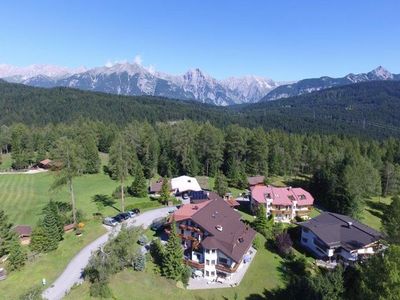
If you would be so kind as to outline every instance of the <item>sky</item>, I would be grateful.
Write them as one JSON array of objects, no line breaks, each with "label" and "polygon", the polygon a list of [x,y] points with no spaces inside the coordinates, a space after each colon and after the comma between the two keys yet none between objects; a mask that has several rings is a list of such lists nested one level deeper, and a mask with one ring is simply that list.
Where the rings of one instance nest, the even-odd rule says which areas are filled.
[{"label": "sky", "polygon": [[33,64],[52,64],[70,67],[86,66],[90,68],[118,61],[140,62],[157,70],[179,75],[192,68],[198,68],[219,79],[231,76],[256,75],[282,81],[323,76],[343,76],[349,73],[367,72],[380,65],[395,73],[400,73],[400,1],[353,0],[317,1],[284,1],[250,0],[246,1],[200,0],[137,1],[73,0],[46,1],[41,0],[21,0],[17,1],[1,1],[0,6],[0,63],[22,66]]}]

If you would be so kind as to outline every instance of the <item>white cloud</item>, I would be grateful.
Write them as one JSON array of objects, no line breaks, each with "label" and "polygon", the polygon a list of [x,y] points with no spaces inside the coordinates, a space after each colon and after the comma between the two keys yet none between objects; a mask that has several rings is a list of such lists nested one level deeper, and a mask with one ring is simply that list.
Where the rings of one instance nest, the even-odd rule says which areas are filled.
[{"label": "white cloud", "polygon": [[136,55],[133,60],[133,62],[139,65],[142,65],[142,59],[140,55]]}]

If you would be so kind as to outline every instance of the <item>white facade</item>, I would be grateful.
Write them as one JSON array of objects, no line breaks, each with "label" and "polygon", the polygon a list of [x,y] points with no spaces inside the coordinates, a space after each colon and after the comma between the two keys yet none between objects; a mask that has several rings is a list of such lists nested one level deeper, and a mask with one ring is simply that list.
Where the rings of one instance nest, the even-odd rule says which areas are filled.
[{"label": "white facade", "polygon": [[217,274],[216,265],[218,261],[218,250],[216,249],[205,249],[204,252],[204,277],[209,280],[213,280],[217,278]]},{"label": "white facade", "polygon": [[[359,254],[375,254],[373,247],[370,245],[353,251],[349,251],[345,249],[340,246],[334,248],[330,248],[326,246],[326,248],[322,247],[317,244],[322,244],[322,241],[318,243],[318,237],[310,230],[303,227],[301,234],[301,245],[304,246],[310,250],[315,254],[320,257],[326,256],[326,257],[330,258],[335,255],[340,256],[343,260],[348,261],[355,261],[359,258]],[[336,251],[339,247],[341,251]]]}]

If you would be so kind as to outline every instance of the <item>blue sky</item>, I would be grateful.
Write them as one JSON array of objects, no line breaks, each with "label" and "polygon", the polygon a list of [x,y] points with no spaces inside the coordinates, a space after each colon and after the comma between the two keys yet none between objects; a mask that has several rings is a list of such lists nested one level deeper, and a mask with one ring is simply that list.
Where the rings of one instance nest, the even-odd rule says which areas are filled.
[{"label": "blue sky", "polygon": [[152,65],[158,70],[178,74],[197,67],[218,78],[251,74],[269,77],[278,80],[293,80],[324,75],[341,76],[351,72],[366,72],[380,65],[395,73],[400,73],[400,1],[353,0],[341,1],[250,1],[185,0],[179,1],[112,1],[66,0],[60,1],[21,0],[0,2],[0,62],[22,66],[37,63],[47,63],[72,67],[83,66],[91,67],[104,65],[108,61],[127,60],[132,61],[139,54],[145,66]]}]

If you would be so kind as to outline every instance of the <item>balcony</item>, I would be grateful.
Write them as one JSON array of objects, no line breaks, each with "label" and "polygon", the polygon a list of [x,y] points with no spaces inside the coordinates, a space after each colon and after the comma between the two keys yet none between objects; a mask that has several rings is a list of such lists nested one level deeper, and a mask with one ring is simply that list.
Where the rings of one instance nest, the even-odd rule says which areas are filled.
[{"label": "balcony", "polygon": [[189,266],[197,269],[204,269],[204,263],[199,263],[192,260],[186,259],[188,260],[184,259],[184,263]]},{"label": "balcony", "polygon": [[200,234],[204,234],[202,233],[200,228],[194,226],[190,226],[185,224],[180,224],[179,227],[181,229],[190,231],[195,232]]},{"label": "balcony", "polygon": [[238,263],[237,262],[233,268],[232,268],[226,265],[222,264],[217,264],[216,267],[217,270],[220,271],[227,273],[232,273],[236,272],[240,264]]},{"label": "balcony", "polygon": [[290,210],[278,210],[272,209],[271,212],[273,215],[280,214],[287,215],[291,215],[292,213],[292,211]]}]

